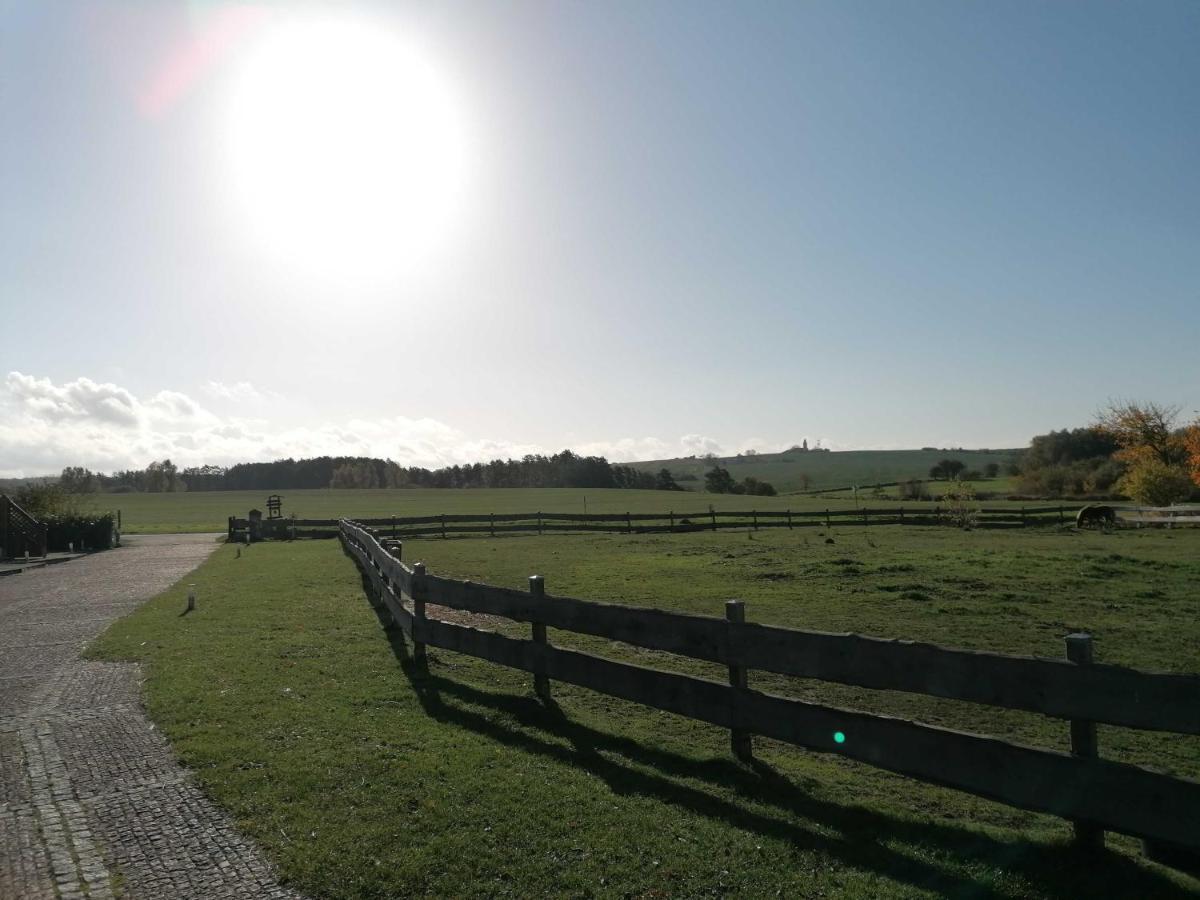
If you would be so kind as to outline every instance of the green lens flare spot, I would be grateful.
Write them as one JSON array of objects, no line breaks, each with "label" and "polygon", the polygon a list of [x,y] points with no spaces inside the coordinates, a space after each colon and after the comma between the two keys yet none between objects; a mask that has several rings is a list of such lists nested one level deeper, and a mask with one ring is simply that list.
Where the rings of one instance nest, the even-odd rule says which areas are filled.
[{"label": "green lens flare spot", "polygon": [[846,739],[844,732],[838,731],[833,733],[833,737],[834,741],[838,744],[843,744]]}]

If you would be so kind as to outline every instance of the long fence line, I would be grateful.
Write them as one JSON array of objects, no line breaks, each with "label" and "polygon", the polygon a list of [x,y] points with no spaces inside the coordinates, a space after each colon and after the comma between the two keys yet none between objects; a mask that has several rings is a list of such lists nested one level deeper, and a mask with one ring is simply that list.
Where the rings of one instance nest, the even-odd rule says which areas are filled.
[{"label": "long fence line", "polygon": [[[716,511],[643,513],[482,513],[376,517],[355,520],[362,525],[380,529],[395,539],[435,536],[537,532],[673,533],[728,529],[750,529],[855,526],[914,525],[945,525],[952,511],[939,504],[926,507],[894,507],[853,509]],[[228,517],[229,540],[240,540],[248,530],[253,538],[284,538],[294,536],[335,537],[341,520],[280,518],[258,520]],[[1060,505],[1021,508],[985,507],[974,511],[976,528],[1017,528],[1041,525],[1064,524],[1073,521],[1078,508]]]},{"label": "long fence line", "polygon": [[[372,604],[383,607],[413,645],[414,659],[424,662],[427,645],[462,653],[531,673],[538,696],[549,699],[552,681],[561,681],[730,729],[732,752],[743,760],[752,758],[752,735],[769,737],[815,751],[833,753],[927,782],[960,790],[1021,808],[1072,819],[1077,842],[1092,848],[1103,846],[1105,829],[1143,838],[1148,855],[1164,860],[1195,857],[1200,848],[1200,782],[1099,758],[1095,723],[1200,735],[1200,675],[1151,673],[1094,662],[1090,635],[1066,636],[1066,659],[1060,660],[944,648],[930,644],[783,628],[747,622],[742,601],[727,601],[725,619],[547,595],[542,576],[531,576],[527,592],[440,577],[402,561],[402,543],[363,523],[342,520],[337,532],[369,584]],[[999,739],[853,710],[845,710],[754,690],[747,679],[751,669],[878,689],[897,690],[1039,713],[1070,721],[1071,754],[1023,746]],[[609,659],[550,644],[546,628],[591,635],[728,666],[729,684]],[[523,640],[430,617],[427,603],[532,624],[531,638]]]}]

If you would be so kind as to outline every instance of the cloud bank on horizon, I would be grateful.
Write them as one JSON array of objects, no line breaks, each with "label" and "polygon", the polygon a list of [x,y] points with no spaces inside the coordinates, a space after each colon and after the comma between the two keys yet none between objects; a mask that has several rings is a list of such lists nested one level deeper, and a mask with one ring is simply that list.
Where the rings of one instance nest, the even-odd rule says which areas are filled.
[{"label": "cloud bank on horizon", "polygon": [[[182,466],[232,463],[318,456],[373,456],[393,459],[401,465],[435,467],[557,451],[563,448],[472,435],[436,419],[396,416],[318,423],[307,426],[283,426],[258,413],[280,396],[244,380],[231,384],[209,380],[201,391],[218,404],[234,407],[240,414],[220,414],[182,391],[162,390],[143,398],[118,385],[80,377],[63,384],[12,370],[0,385],[0,478],[55,474],[67,465],[80,465],[102,472],[144,468],[150,461],[167,458]],[[570,448],[584,455],[601,455],[618,462],[754,450],[778,450],[751,436],[728,447],[711,437],[693,432],[672,441],[650,436],[579,442]]]}]

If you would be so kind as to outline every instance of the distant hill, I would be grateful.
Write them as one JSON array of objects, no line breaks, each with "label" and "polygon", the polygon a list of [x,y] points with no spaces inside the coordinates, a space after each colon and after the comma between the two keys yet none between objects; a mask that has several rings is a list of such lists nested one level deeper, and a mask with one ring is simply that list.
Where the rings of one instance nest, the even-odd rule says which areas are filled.
[{"label": "distant hill", "polygon": [[648,471],[668,468],[682,487],[692,490],[703,490],[703,476],[716,462],[728,469],[736,481],[751,476],[770,482],[780,493],[804,490],[803,476],[808,476],[808,490],[828,489],[889,483],[912,478],[927,478],[930,468],[943,459],[960,459],[968,470],[981,469],[993,461],[1003,468],[1022,453],[1023,449],[967,450],[921,449],[917,450],[856,451],[790,450],[782,453],[719,457],[712,460],[694,457],[636,462],[630,466]]}]

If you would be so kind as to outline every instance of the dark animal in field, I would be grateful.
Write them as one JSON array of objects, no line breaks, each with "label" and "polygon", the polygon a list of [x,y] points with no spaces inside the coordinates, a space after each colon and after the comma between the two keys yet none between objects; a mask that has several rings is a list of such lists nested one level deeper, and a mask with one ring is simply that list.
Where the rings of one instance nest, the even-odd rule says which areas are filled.
[{"label": "dark animal in field", "polygon": [[1108,527],[1115,525],[1116,513],[1114,507],[1102,505],[1089,505],[1081,508],[1078,512],[1076,518],[1076,524],[1079,529],[1089,526]]}]

